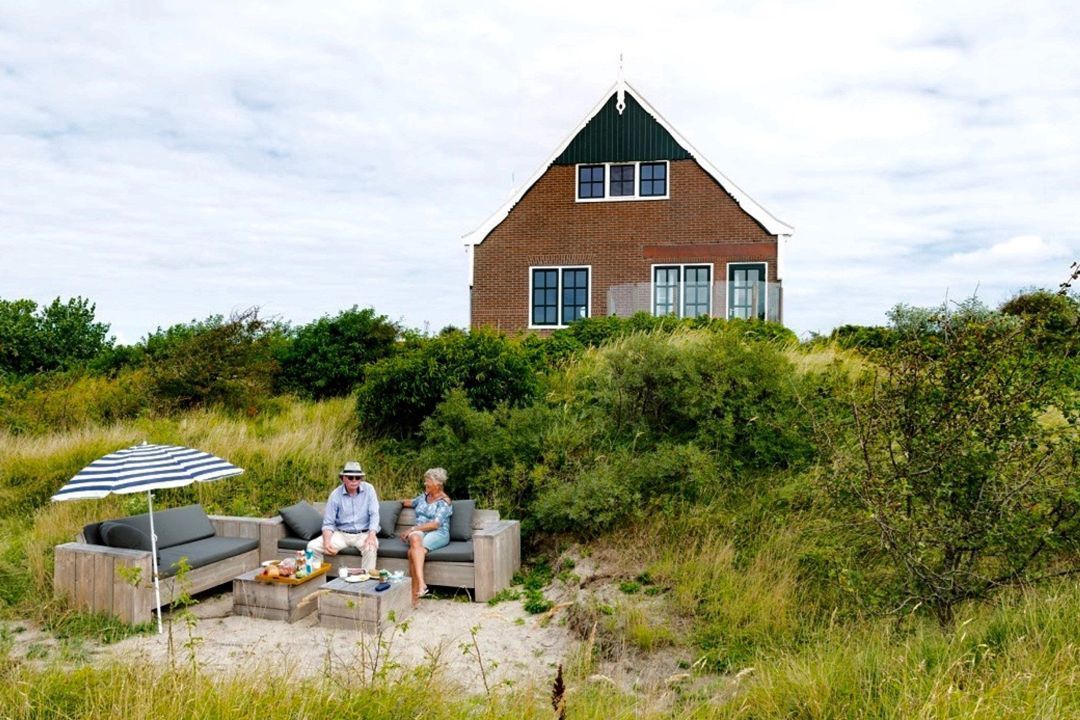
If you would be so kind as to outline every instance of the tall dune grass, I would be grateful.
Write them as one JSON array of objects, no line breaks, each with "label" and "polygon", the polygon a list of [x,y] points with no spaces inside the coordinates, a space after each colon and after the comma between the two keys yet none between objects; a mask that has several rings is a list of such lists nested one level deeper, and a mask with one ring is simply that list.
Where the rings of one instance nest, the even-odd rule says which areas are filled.
[{"label": "tall dune grass", "polygon": [[146,510],[145,495],[111,496],[105,499],[51,503],[48,498],[85,465],[102,455],[142,441],[193,446],[222,457],[246,469],[240,477],[155,493],[155,507],[162,508],[200,502],[212,513],[267,516],[300,499],[322,500],[336,484],[336,473],[346,460],[357,459],[367,468],[370,479],[383,497],[400,497],[415,492],[421,478],[408,458],[389,456],[356,439],[352,401],[346,398],[322,402],[280,401],[277,412],[247,418],[214,411],[195,411],[168,418],[146,418],[110,425],[33,436],[0,433],[0,526],[6,530],[0,545],[0,607],[24,604],[32,597],[50,597],[54,545],[71,540],[85,523]]}]

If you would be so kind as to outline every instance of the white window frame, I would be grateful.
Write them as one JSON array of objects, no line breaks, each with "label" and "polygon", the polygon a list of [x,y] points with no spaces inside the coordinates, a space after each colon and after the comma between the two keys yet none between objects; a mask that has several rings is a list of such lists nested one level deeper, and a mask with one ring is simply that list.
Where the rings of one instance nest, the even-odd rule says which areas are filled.
[{"label": "white window frame", "polygon": [[710,275],[707,316],[712,318],[714,309],[713,298],[713,287],[716,281],[714,263],[708,262],[688,262],[686,263],[655,263],[650,266],[650,314],[655,316],[656,305],[655,301],[656,293],[656,268],[679,268],[680,273],[679,280],[679,300],[678,313],[674,317],[685,318],[685,268],[709,267]]},{"label": "white window frame", "polygon": [[[563,270],[586,270],[588,274],[588,285],[586,293],[587,301],[587,317],[593,317],[592,304],[593,274],[592,266],[584,264],[571,264],[569,265],[541,265],[529,266],[527,278],[528,290],[527,304],[528,320],[528,329],[545,330],[563,329],[569,326],[562,323],[563,299],[562,295],[563,289]],[[533,323],[533,274],[535,270],[557,270],[557,303],[556,307],[558,324],[537,325]]]},{"label": "white window frame", "polygon": [[733,265],[759,265],[764,268],[763,281],[765,286],[764,297],[764,320],[767,320],[769,316],[768,265],[767,261],[732,261],[725,264],[725,276],[724,280],[725,284],[725,319],[732,319],[731,310],[731,297],[732,289],[730,286],[730,267]]},{"label": "white window frame", "polygon": [[[574,189],[575,201],[579,203],[612,202],[665,200],[670,199],[671,182],[670,160],[651,160],[645,161],[577,163],[574,167],[575,184]],[[656,164],[662,162],[665,166],[665,175],[666,179],[664,195],[640,196],[640,185],[641,181],[640,170],[641,164]],[[583,198],[579,197],[580,174],[579,169],[583,167],[592,167],[604,165],[604,197]],[[610,167],[623,165],[632,165],[635,169],[634,194],[623,196],[610,196]]]}]

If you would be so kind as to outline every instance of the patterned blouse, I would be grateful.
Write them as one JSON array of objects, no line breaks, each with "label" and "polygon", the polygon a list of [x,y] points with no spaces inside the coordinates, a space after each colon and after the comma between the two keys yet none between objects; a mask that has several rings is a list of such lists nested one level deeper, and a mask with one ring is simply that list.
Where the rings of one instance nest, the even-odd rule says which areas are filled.
[{"label": "patterned blouse", "polygon": [[425,493],[422,493],[412,500],[412,506],[415,510],[417,526],[438,520],[439,528],[429,532],[448,533],[450,518],[453,512],[451,504],[444,499],[440,499],[433,503],[429,502]]}]

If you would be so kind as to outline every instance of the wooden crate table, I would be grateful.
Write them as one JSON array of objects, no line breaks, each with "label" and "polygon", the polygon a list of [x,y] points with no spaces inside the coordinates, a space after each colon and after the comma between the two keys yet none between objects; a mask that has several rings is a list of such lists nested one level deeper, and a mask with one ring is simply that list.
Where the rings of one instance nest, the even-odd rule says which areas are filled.
[{"label": "wooden crate table", "polygon": [[[320,626],[341,629],[356,630],[369,634],[377,634],[404,619],[411,611],[411,579],[407,576],[378,593],[374,588],[380,583],[377,579],[351,583],[339,578],[327,583],[324,593],[318,597],[318,622]],[[394,617],[390,620],[391,612]]]},{"label": "wooden crate table", "polygon": [[303,605],[300,603],[310,595],[326,587],[327,576],[325,571],[299,584],[275,583],[262,582],[255,578],[263,569],[259,568],[243,574],[233,579],[233,614],[266,619],[284,621],[292,623],[316,611],[317,603],[313,600]]}]

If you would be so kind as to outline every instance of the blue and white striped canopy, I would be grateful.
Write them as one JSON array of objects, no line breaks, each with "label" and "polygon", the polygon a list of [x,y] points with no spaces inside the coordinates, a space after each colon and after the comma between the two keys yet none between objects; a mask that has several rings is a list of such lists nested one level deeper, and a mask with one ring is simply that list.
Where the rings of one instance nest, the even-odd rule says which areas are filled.
[{"label": "blue and white striped canopy", "polygon": [[126,494],[188,485],[194,482],[205,482],[242,474],[243,470],[211,454],[185,447],[143,443],[111,453],[93,462],[75,476],[50,499],[57,501],[106,497],[109,493]]}]

